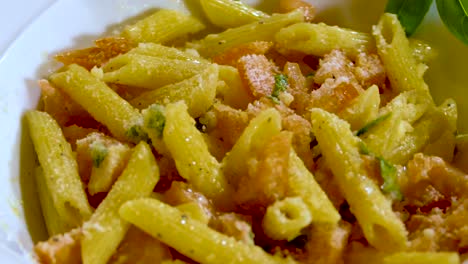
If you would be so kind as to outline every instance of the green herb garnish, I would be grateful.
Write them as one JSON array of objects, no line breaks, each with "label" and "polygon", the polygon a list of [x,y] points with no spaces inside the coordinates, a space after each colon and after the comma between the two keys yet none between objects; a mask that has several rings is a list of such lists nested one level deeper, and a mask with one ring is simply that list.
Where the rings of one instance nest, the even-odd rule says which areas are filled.
[{"label": "green herb garnish", "polygon": [[271,95],[269,96],[268,96],[274,103],[279,104],[280,102],[279,97],[281,92],[285,92],[287,89],[289,85],[287,76],[283,74],[279,74],[275,76],[275,86]]},{"label": "green herb garnish", "polygon": [[390,195],[392,199],[399,201],[401,201],[403,198],[400,188],[397,182],[397,170],[395,166],[394,166],[384,159],[379,157],[380,158],[376,158],[379,160],[380,170],[381,177],[382,177],[384,182],[381,187],[382,191]]},{"label": "green herb garnish", "polygon": [[146,125],[147,128],[155,130],[158,137],[162,137],[166,121],[164,113],[164,107],[160,105],[156,104],[152,104],[147,110],[147,117],[145,121]]},{"label": "green herb garnish", "polygon": [[399,20],[404,28],[407,36],[411,36],[416,30],[423,20],[434,0],[390,0],[387,4],[385,12],[392,13],[397,15]]},{"label": "green herb garnish", "polygon": [[93,165],[95,168],[99,168],[107,156],[108,154],[108,150],[106,146],[99,141],[95,141],[90,145],[90,149],[91,157]]},{"label": "green herb garnish", "polygon": [[126,133],[127,138],[134,143],[137,143],[141,141],[148,141],[148,136],[147,134],[140,125],[134,125],[136,126],[132,126]]},{"label": "green herb garnish", "polygon": [[360,136],[368,132],[369,130],[385,120],[390,117],[391,113],[384,114],[386,115],[381,116],[365,125],[364,127],[357,131],[356,135],[359,136]]},{"label": "green herb garnish", "polygon": [[[468,44],[468,0],[436,0],[438,12],[441,19],[452,34],[456,36],[460,40],[466,44]],[[420,24],[429,10],[433,0],[388,0],[385,12],[393,13],[397,15],[408,36],[412,35]]]}]

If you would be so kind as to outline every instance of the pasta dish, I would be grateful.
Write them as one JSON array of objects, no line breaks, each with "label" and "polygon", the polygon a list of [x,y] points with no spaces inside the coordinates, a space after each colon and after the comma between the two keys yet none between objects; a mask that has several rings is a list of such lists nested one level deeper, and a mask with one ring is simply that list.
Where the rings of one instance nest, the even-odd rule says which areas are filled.
[{"label": "pasta dish", "polygon": [[34,250],[38,264],[82,263],[86,264],[125,263],[351,263],[419,264],[424,263],[456,264],[468,259],[468,137],[457,133],[457,106],[453,98],[436,105],[423,78],[432,54],[430,46],[424,42],[407,37],[396,15],[385,13],[369,34],[314,21],[315,7],[300,0],[281,0],[276,14],[267,14],[237,1],[223,0],[199,0],[204,18],[173,10],[159,10],[124,28],[116,35],[97,39],[93,47],[59,53],[55,57],[64,67],[38,82],[42,93],[40,108],[25,113],[38,161],[35,179],[49,238],[36,244]]}]

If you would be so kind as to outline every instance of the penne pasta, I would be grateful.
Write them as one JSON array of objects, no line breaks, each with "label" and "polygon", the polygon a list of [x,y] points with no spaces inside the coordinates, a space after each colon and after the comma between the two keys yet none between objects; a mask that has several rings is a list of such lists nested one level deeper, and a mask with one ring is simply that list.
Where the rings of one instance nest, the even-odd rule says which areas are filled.
[{"label": "penne pasta", "polygon": [[[122,206],[120,210],[121,217],[141,229],[190,258],[200,263],[212,264],[223,263],[244,263],[248,264],[261,263],[296,263],[289,258],[276,257],[268,254],[258,247],[240,242],[231,237],[221,234],[178,210],[155,199],[139,199],[127,203]],[[143,218],[141,215],[148,216]]]},{"label": "penne pasta", "polygon": [[291,196],[297,196],[301,197],[312,217],[312,221],[315,223],[330,223],[337,224],[341,217],[327,196],[327,195],[321,188],[310,171],[306,167],[303,162],[294,151],[291,150],[289,164],[289,191]]},{"label": "penne pasta", "polygon": [[257,21],[264,18],[268,17],[268,15],[262,12],[251,7],[246,5],[240,1],[222,0],[200,0],[200,3],[205,13],[211,22],[215,25],[224,28],[229,28],[241,26],[250,23]]},{"label": "penne pasta", "polygon": [[130,225],[119,217],[118,211],[122,204],[130,200],[149,196],[159,179],[159,169],[149,147],[146,143],[140,142],[134,149],[127,166],[110,191],[89,220],[83,226],[83,237],[81,241],[81,252],[83,264],[105,264],[113,254],[124,237]]},{"label": "penne pasta", "polygon": [[168,84],[172,84],[193,76],[201,72],[207,67],[206,63],[194,60],[182,60],[156,57],[137,54],[123,54],[111,60],[102,68],[103,72],[102,80],[106,82],[133,86],[148,89],[156,89]]},{"label": "penne pasta", "polygon": [[378,53],[382,60],[387,71],[387,75],[390,81],[393,90],[400,92],[416,89],[428,91],[428,87],[424,81],[423,76],[427,66],[417,62],[403,28],[398,20],[397,16],[392,14],[384,14],[377,25],[373,27],[373,31]]},{"label": "penne pasta", "polygon": [[60,225],[55,226],[56,223],[50,222],[50,229],[53,233],[57,232],[66,231],[79,226],[91,216],[92,210],[88,202],[78,171],[78,167],[70,145],[66,140],[58,124],[51,116],[44,112],[36,111],[28,111],[26,115],[32,140],[42,171],[37,176],[39,179],[39,184],[44,183],[41,187],[42,198],[43,202],[48,201],[48,194],[53,203],[53,209],[47,206],[42,210],[47,210],[46,215],[54,216],[56,211],[59,218],[56,222]]},{"label": "penne pasta", "polygon": [[393,251],[404,250],[407,246],[407,232],[404,225],[398,217],[392,210],[391,203],[381,192],[378,187],[366,174],[360,155],[358,146],[359,140],[354,136],[349,128],[349,124],[332,114],[320,109],[312,109],[311,114],[313,131],[324,156],[327,162],[333,162],[331,169],[345,198],[348,202],[353,213],[356,217],[368,242],[377,249],[385,251]]},{"label": "penne pasta", "polygon": [[335,26],[329,26],[323,23],[316,24],[310,23],[299,23],[283,28],[275,35],[275,39],[278,44],[278,49],[283,53],[294,51],[316,56],[323,56],[335,49],[339,49],[343,51],[352,58],[354,58],[361,52],[371,52],[375,50],[375,45],[371,36],[367,34]]},{"label": "penne pasta", "polygon": [[192,16],[175,10],[160,10],[132,25],[125,28],[121,35],[135,42],[143,42],[166,43],[185,36],[191,34],[198,32],[204,29],[205,27],[201,22]]},{"label": "penne pasta", "polygon": [[226,183],[218,162],[210,153],[202,135],[196,128],[194,119],[187,113],[187,107],[183,101],[171,104],[168,104],[165,109],[165,114],[166,120],[163,132],[163,141],[174,159],[177,169],[181,176],[194,186],[194,188],[210,198],[218,197],[225,191]]},{"label": "penne pasta", "polygon": [[153,104],[167,105],[169,103],[174,103],[180,101],[184,101],[188,108],[188,112],[192,117],[197,118],[206,112],[212,105],[215,99],[218,82],[219,68],[216,64],[212,64],[200,73],[190,78],[177,83],[168,85],[155,90],[142,93],[142,94],[130,101],[132,105],[140,109],[145,108]]},{"label": "penne pasta", "polygon": [[290,241],[300,235],[301,230],[310,224],[313,220],[312,216],[305,202],[299,197],[289,197],[284,200],[278,201],[268,207],[262,222],[262,226],[266,235],[275,240],[286,240]]},{"label": "penne pasta", "polygon": [[138,110],[132,107],[128,102],[123,99],[103,82],[95,77],[85,69],[77,65],[70,65],[64,71],[50,75],[50,81],[65,92],[74,100],[81,105],[98,121],[104,124],[116,138],[122,140],[136,142],[147,137],[141,129],[142,121],[142,117]]},{"label": "penne pasta", "polygon": [[53,236],[65,233],[69,230],[64,222],[58,213],[54,205],[51,192],[48,190],[45,176],[42,168],[38,166],[35,172],[35,177],[37,186],[37,190],[44,219],[47,230],[49,236]]},{"label": "penne pasta", "polygon": [[241,26],[236,28],[232,28],[218,34],[213,34],[209,35],[196,44],[198,51],[203,55],[207,57],[212,57],[232,47],[245,43],[256,41],[269,41],[273,40],[276,33],[283,27],[296,23],[302,22],[304,19],[302,11],[298,10],[285,14],[276,14],[262,20]]}]

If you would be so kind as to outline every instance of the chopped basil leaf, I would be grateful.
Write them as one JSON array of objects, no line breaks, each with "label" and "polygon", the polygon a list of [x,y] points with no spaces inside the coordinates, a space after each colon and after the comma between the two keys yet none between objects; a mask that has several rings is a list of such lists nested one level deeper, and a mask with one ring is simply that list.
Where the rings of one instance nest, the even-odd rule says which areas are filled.
[{"label": "chopped basil leaf", "polygon": [[383,192],[390,195],[392,199],[399,201],[401,201],[403,198],[400,188],[397,182],[397,171],[396,167],[391,164],[384,159],[382,158],[378,158],[380,167],[380,170],[381,176],[384,182],[381,188]]},{"label": "chopped basil leaf", "polygon": [[360,136],[366,133],[372,128],[382,122],[386,120],[391,114],[392,113],[389,113],[382,116],[381,116],[365,125],[364,127],[357,131],[356,135],[359,136]]},{"label": "chopped basil leaf", "polygon": [[362,141],[360,141],[359,144],[359,149],[361,154],[364,155],[370,155],[370,152],[366,144]]},{"label": "chopped basil leaf", "polygon": [[149,112],[147,120],[146,119],[146,124],[147,128],[155,130],[158,137],[162,137],[162,136],[166,121],[164,113],[164,107],[160,105],[156,104],[153,104],[147,109]]},{"label": "chopped basil leaf", "polygon": [[148,141],[148,136],[141,126],[137,125],[133,126],[126,132],[126,134],[127,138],[134,143],[138,143],[140,141]]},{"label": "chopped basil leaf", "polygon": [[96,141],[90,145],[90,149],[91,157],[93,165],[95,168],[99,168],[104,160],[107,157],[108,153],[108,148],[101,143],[102,142]]},{"label": "chopped basil leaf", "polygon": [[273,89],[272,94],[267,98],[270,98],[274,103],[279,104],[280,102],[279,97],[280,93],[286,91],[289,85],[287,76],[283,74],[279,74],[275,76],[275,85]]}]

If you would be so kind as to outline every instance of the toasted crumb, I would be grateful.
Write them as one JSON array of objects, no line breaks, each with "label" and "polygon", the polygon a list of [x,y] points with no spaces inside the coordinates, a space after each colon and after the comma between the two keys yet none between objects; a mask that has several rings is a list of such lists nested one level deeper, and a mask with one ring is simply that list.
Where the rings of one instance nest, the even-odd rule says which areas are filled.
[{"label": "toasted crumb", "polygon": [[272,63],[263,55],[247,55],[240,58],[238,62],[238,69],[241,77],[244,83],[250,90],[253,96],[257,98],[268,96],[272,94],[273,89],[275,85],[275,80],[274,76],[278,71],[273,63]]},{"label": "toasted crumb", "polygon": [[372,85],[376,85],[381,88],[385,87],[386,73],[383,64],[378,55],[374,54],[360,53],[356,59],[356,66],[354,70],[354,73],[360,85],[366,89]]},{"label": "toasted crumb", "polygon": [[229,49],[218,55],[213,58],[213,62],[223,65],[228,65],[236,67],[240,58],[247,55],[263,55],[267,53],[273,46],[273,42],[259,41],[255,41],[257,42],[252,42],[239,45]]},{"label": "toasted crumb", "polygon": [[297,9],[301,9],[304,13],[304,18],[306,22],[310,22],[311,21],[315,18],[316,12],[316,11],[315,7],[311,4],[302,0],[280,0],[279,3],[279,9],[280,13],[287,13],[293,11]]},{"label": "toasted crumb", "polygon": [[58,235],[52,237],[48,240],[44,242],[39,242],[34,248],[37,257],[38,263],[43,264],[60,264],[64,263],[71,264],[81,264],[81,245],[80,241],[82,236],[82,232],[81,229],[74,229],[66,233]]}]

